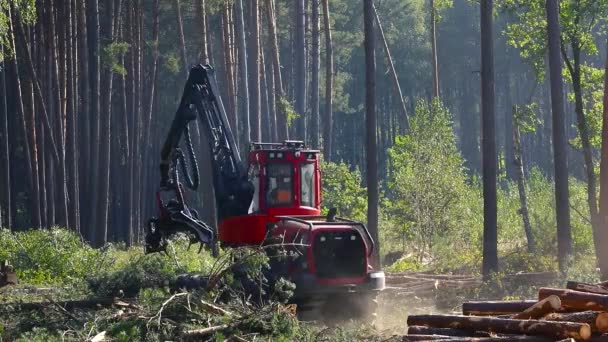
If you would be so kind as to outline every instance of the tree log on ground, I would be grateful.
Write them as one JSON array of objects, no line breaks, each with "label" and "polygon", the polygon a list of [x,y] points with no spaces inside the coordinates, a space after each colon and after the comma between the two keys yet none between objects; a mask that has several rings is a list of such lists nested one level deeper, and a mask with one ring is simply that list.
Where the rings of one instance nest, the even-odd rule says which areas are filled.
[{"label": "tree log on ground", "polygon": [[537,319],[541,318],[550,313],[555,312],[559,310],[561,306],[561,301],[559,297],[554,295],[546,298],[542,300],[520,313],[515,314],[510,318],[517,319]]},{"label": "tree log on ground", "polygon": [[462,308],[463,315],[484,316],[492,316],[512,314],[519,313],[524,311],[537,303],[535,300],[525,300],[521,301],[476,301],[463,303]]},{"label": "tree log on ground", "polygon": [[473,332],[466,330],[461,329],[445,328],[438,328],[423,326],[408,326],[408,335],[438,335],[442,336],[465,337],[490,337],[490,333],[486,332]]},{"label": "tree log on ground", "polygon": [[566,338],[573,337],[571,338],[586,340],[591,336],[591,329],[589,325],[584,323],[557,322],[551,321],[529,320],[520,320],[489,317],[459,316],[455,315],[410,315],[407,321],[408,326],[413,325],[434,327],[439,328],[448,328],[465,329],[471,331],[487,331],[496,333],[513,334],[541,335],[548,337]]},{"label": "tree log on ground", "polygon": [[586,323],[590,325],[592,332],[608,333],[608,313],[591,311],[584,311],[586,312],[564,313],[551,313],[544,317],[545,320],[552,321],[563,321],[581,323]]},{"label": "tree log on ground", "polygon": [[603,295],[565,289],[545,288],[541,288],[539,291],[539,299],[543,299],[552,295],[556,295],[560,297],[562,303],[562,307],[566,309],[571,309],[585,311],[585,310],[602,311],[608,311],[608,295]]},{"label": "tree log on ground", "polygon": [[608,290],[605,286],[594,284],[590,284],[572,281],[568,281],[567,284],[566,288],[572,290],[591,293],[608,295]]}]

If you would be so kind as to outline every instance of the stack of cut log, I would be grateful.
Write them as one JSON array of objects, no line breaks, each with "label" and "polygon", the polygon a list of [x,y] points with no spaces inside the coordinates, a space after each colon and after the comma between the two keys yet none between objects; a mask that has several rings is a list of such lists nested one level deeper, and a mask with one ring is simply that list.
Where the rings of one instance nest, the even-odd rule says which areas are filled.
[{"label": "stack of cut log", "polygon": [[0,263],[0,287],[2,287],[8,285],[16,285],[17,283],[17,277],[12,266],[5,260]]},{"label": "stack of cut log", "polygon": [[403,341],[495,341],[556,341],[565,340],[608,341],[608,283],[590,284],[569,281],[566,289],[548,288],[540,288],[537,300],[509,301],[487,301],[465,302],[462,306],[462,315],[412,315],[408,317],[408,335],[403,337]]}]

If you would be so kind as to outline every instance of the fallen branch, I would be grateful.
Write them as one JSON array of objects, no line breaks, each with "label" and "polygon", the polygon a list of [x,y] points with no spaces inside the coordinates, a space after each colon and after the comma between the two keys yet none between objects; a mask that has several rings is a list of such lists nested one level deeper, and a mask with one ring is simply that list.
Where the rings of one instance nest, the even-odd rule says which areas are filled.
[{"label": "fallen branch", "polygon": [[229,329],[231,326],[227,324],[223,324],[223,325],[214,326],[206,328],[190,330],[182,332],[182,337],[190,339],[206,337],[214,333]]}]

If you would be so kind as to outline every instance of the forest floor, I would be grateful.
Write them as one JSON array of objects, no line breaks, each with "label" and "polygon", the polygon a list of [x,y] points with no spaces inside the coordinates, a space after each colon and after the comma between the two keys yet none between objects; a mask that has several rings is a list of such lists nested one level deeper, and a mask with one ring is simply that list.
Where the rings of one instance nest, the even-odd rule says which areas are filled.
[{"label": "forest floor", "polygon": [[[478,276],[420,273],[387,274],[387,288],[379,297],[379,306],[375,322],[346,322],[330,328],[319,322],[314,323],[297,321],[294,308],[287,301],[294,287],[288,282],[276,284],[272,293],[254,295],[248,288],[263,278],[263,270],[268,261],[265,253],[250,249],[228,249],[215,259],[205,251],[198,253],[195,248],[188,249],[188,239],[177,239],[171,243],[167,254],[146,255],[142,248],[111,245],[96,250],[82,242],[78,236],[65,230],[54,229],[23,232],[0,231],[0,260],[10,260],[20,280],[20,284],[0,287],[0,341],[158,341],[191,339],[217,341],[376,341],[397,340],[406,333],[407,316],[413,314],[454,312],[466,299],[532,299],[540,286],[562,285],[563,281],[549,273],[500,276],[488,282],[481,282]],[[180,274],[193,272],[207,276],[189,281],[201,281],[201,287],[185,292],[173,286]]]}]

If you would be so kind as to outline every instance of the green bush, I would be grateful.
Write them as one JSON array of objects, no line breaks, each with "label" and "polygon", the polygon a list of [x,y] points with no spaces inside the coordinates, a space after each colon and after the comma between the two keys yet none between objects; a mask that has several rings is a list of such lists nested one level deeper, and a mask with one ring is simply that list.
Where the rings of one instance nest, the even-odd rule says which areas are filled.
[{"label": "green bush", "polygon": [[15,267],[17,275],[21,282],[37,285],[46,284],[69,284],[82,281],[93,270],[97,269],[101,253],[82,241],[80,236],[73,232],[63,229],[54,228],[46,230],[38,229],[23,232],[14,232],[4,229],[0,230],[0,260],[8,260]]}]

